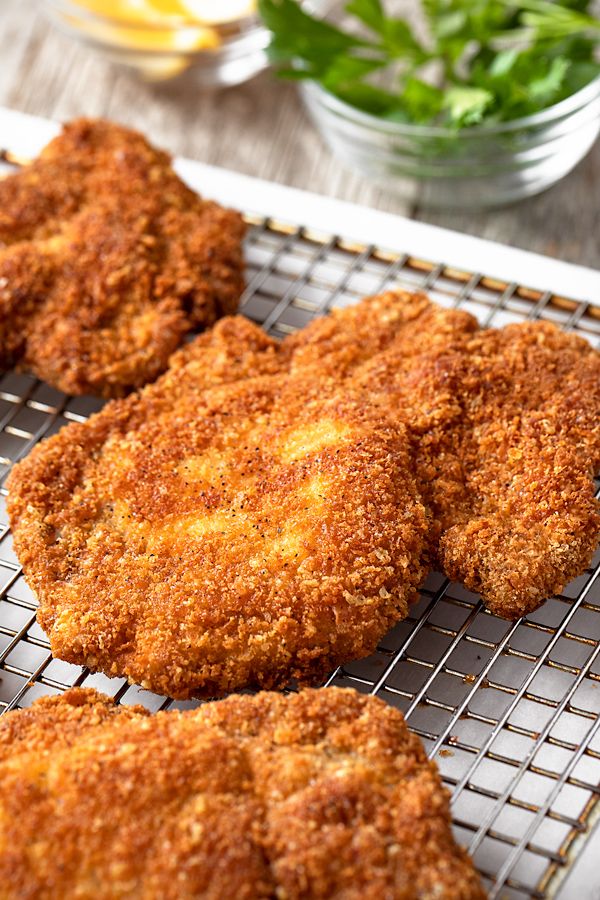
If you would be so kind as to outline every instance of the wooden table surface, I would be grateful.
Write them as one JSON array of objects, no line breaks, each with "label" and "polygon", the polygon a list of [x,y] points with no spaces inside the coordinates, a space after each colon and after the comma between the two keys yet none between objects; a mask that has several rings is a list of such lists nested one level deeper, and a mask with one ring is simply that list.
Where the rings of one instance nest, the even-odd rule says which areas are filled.
[{"label": "wooden table surface", "polygon": [[214,93],[203,92],[187,81],[159,86],[146,84],[124,69],[118,68],[59,32],[46,22],[35,0],[0,0],[0,104],[27,112],[63,120],[80,115],[105,116],[144,130],[151,138],[173,152],[257,176],[371,206],[595,267],[600,267],[600,232],[598,210],[600,179],[600,141],[582,164],[564,181],[541,196],[502,210],[483,212],[433,212],[410,206],[343,169],[323,144],[307,118],[294,86],[278,81],[268,71],[243,86]]}]

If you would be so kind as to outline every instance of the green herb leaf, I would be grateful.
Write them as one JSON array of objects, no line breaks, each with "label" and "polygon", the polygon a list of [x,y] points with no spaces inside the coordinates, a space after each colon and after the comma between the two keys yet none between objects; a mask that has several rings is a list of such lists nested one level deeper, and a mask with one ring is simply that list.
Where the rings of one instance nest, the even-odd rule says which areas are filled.
[{"label": "green herb leaf", "polygon": [[533,100],[543,104],[551,103],[560,90],[567,72],[570,66],[570,62],[562,58],[558,58],[552,61],[545,74],[537,78],[532,79],[529,83],[528,88],[530,95]]},{"label": "green herb leaf", "polygon": [[409,25],[404,20],[396,18],[390,18],[385,20],[381,33],[385,47],[394,59],[405,55],[418,63],[424,62],[430,58],[430,54],[422,46],[418,41]]},{"label": "green herb leaf", "polygon": [[398,57],[407,56],[423,62],[428,55],[417,40],[410,26],[405,20],[386,16],[379,0],[352,0],[346,6],[346,12],[354,15],[380,37],[382,42],[382,49],[388,52],[391,57]]},{"label": "green herb leaf", "polygon": [[410,121],[406,113],[400,109],[398,95],[391,93],[362,82],[357,82],[350,85],[341,86],[335,93],[340,99],[364,112],[384,118],[397,118],[395,120]]},{"label": "green herb leaf", "polygon": [[428,123],[437,117],[444,107],[444,91],[420,79],[413,77],[408,77],[405,82],[401,94],[402,105],[411,120],[418,123]]},{"label": "green herb leaf", "polygon": [[372,60],[353,57],[346,57],[338,56],[331,64],[323,75],[322,82],[326,88],[330,88],[334,91],[342,86],[360,79],[385,65],[385,60]]},{"label": "green herb leaf", "polygon": [[368,46],[364,41],[331,25],[325,21],[311,16],[302,9],[295,0],[259,0],[259,10],[264,22],[274,36],[269,50],[277,62],[285,59],[291,62],[298,59],[310,63],[318,63],[326,68],[332,57],[349,52],[359,47]]},{"label": "green herb leaf", "polygon": [[493,57],[489,70],[491,78],[504,78],[514,67],[519,57],[519,52],[514,48],[501,51]]},{"label": "green herb leaf", "polygon": [[384,11],[380,0],[352,0],[346,6],[346,11],[354,16],[366,24],[370,28],[376,32],[380,32],[384,25],[385,19]]},{"label": "green herb leaf", "polygon": [[459,127],[476,124],[482,121],[485,112],[492,104],[495,96],[487,89],[457,85],[448,89],[445,96],[443,107],[448,110],[451,123]]},{"label": "green herb leaf", "polygon": [[600,76],[600,63],[595,62],[576,62],[572,64],[567,72],[564,82],[563,88],[564,98],[582,89],[596,78]]}]

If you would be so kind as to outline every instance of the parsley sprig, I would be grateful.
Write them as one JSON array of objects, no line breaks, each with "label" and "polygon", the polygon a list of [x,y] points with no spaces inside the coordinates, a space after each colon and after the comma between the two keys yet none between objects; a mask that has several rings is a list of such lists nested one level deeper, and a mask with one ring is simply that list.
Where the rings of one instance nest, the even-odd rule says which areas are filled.
[{"label": "parsley sprig", "polygon": [[366,112],[397,122],[450,125],[459,128],[478,124],[511,120],[538,112],[570,96],[600,75],[596,52],[600,39],[600,20],[590,13],[590,0],[421,0],[429,34],[421,40],[406,19],[387,14],[383,0],[350,0],[345,6],[349,27],[345,29],[309,12],[295,0],[259,0],[259,11],[272,36],[269,54],[282,77],[314,80],[346,102]]}]

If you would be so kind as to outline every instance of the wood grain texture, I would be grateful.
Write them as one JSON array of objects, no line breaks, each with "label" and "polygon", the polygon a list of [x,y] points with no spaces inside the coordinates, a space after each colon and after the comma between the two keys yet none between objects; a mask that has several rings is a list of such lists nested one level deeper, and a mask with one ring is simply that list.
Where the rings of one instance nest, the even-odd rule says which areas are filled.
[{"label": "wood grain texture", "polygon": [[426,211],[408,203],[343,169],[323,144],[304,111],[295,87],[278,81],[266,72],[244,86],[219,92],[201,92],[190,79],[159,86],[145,84],[128,71],[114,66],[47,24],[36,0],[0,0],[0,104],[35,114],[62,119],[83,115],[103,115],[144,130],[153,140],[176,153],[257,176],[434,223],[595,267],[600,266],[600,235],[597,192],[600,184],[600,142],[573,174],[544,195],[502,210],[478,213]]}]

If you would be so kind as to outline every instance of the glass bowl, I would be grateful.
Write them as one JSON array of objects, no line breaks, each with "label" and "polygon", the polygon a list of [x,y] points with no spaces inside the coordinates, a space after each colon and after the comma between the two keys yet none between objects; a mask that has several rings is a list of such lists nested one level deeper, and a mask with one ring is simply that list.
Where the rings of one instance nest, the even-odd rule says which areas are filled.
[{"label": "glass bowl", "polygon": [[148,81],[164,81],[189,73],[202,87],[224,87],[241,83],[251,78],[267,66],[266,48],[268,44],[268,34],[256,16],[247,16],[228,23],[206,26],[175,16],[162,20],[149,21],[141,17],[130,20],[96,12],[78,3],[67,0],[41,0],[43,8],[53,22],[69,34],[95,49],[101,51],[112,60],[135,70]]},{"label": "glass bowl", "polygon": [[314,82],[306,82],[302,87],[305,102],[311,116],[325,141],[342,163],[382,185],[385,189],[424,206],[440,208],[471,208],[501,206],[540,193],[567,175],[590,150],[600,133],[600,76],[572,96],[537,114],[509,122],[461,129],[400,124],[384,120],[358,110],[342,101]]}]

